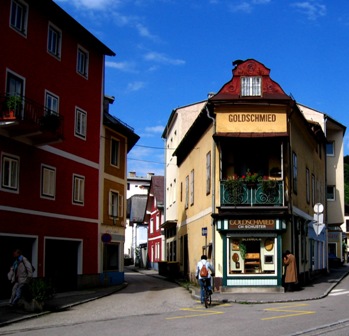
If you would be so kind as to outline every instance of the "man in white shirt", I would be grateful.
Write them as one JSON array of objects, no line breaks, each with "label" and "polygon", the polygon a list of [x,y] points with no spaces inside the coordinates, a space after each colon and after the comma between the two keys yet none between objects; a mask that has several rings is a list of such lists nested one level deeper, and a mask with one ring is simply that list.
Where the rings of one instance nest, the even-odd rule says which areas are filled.
[{"label": "man in white shirt", "polygon": [[[196,270],[196,277],[199,281],[200,286],[201,290],[201,303],[204,303],[204,298],[205,294],[204,289],[204,283],[206,282],[208,286],[209,291],[212,293],[211,286],[211,276],[214,276],[214,269],[211,263],[207,261],[207,257],[206,255],[202,255],[200,260],[197,265]],[[203,266],[207,267],[208,273],[206,277],[201,277],[200,272]]]}]

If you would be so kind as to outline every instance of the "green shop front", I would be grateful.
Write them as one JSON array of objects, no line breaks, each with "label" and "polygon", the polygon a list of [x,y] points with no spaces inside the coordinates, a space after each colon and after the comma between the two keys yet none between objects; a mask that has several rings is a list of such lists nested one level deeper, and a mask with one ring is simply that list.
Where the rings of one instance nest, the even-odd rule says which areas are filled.
[{"label": "green shop front", "polygon": [[221,245],[223,249],[222,257],[223,277],[221,291],[253,291],[257,292],[262,291],[283,291],[282,282],[283,271],[282,258],[282,235],[286,230],[286,219],[281,216],[277,218],[270,216],[252,216],[230,215],[213,215],[216,229],[220,234],[222,241]]}]

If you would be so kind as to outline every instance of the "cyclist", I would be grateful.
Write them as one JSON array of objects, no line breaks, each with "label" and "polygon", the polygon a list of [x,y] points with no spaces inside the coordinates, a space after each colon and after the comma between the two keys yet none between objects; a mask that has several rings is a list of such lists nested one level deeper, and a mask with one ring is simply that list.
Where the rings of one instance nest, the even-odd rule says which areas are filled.
[{"label": "cyclist", "polygon": [[[201,297],[201,303],[204,303],[205,291],[204,285],[206,281],[210,294],[212,294],[211,283],[211,276],[214,276],[214,269],[211,263],[207,261],[207,256],[202,254],[201,259],[197,264],[196,271],[196,279],[198,279],[199,280]],[[204,265],[209,271],[207,277],[203,277],[199,274],[201,270]]]}]

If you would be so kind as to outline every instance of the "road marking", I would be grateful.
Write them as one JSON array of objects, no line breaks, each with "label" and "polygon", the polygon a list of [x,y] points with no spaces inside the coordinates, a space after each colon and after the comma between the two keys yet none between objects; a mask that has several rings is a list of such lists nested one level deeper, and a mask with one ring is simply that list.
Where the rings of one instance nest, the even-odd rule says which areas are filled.
[{"label": "road marking", "polygon": [[349,294],[349,291],[344,289],[336,289],[332,291],[331,292],[329,295],[330,296],[335,296]]},{"label": "road marking", "polygon": [[314,314],[317,313],[313,311],[295,310],[291,308],[308,306],[308,304],[291,304],[293,305],[288,305],[284,306],[276,307],[265,309],[265,311],[276,312],[283,312],[290,313],[285,315],[281,315],[265,318],[260,319],[262,320],[269,320],[283,318],[293,317],[297,316]]},{"label": "road marking", "polygon": [[[224,314],[225,313],[221,311],[217,311],[212,309],[214,307],[211,307],[207,309],[203,306],[200,305],[198,308],[182,308],[179,310],[186,312],[193,312],[198,314],[193,314],[177,316],[169,317],[165,319],[168,320],[179,319],[184,318],[203,317],[214,315]],[[229,304],[223,304],[219,306],[221,307],[225,307],[232,306]]]}]

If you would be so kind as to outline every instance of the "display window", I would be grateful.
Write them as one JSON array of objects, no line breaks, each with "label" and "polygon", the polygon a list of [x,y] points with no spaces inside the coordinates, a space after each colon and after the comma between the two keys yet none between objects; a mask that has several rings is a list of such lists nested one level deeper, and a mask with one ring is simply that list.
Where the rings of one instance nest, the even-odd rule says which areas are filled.
[{"label": "display window", "polygon": [[276,238],[274,237],[267,237],[239,238],[232,237],[228,238],[229,250],[228,273],[231,274],[275,274],[276,272]]}]

